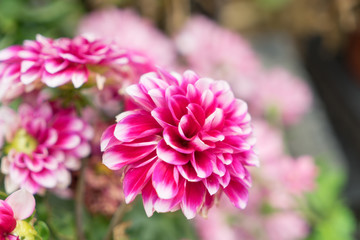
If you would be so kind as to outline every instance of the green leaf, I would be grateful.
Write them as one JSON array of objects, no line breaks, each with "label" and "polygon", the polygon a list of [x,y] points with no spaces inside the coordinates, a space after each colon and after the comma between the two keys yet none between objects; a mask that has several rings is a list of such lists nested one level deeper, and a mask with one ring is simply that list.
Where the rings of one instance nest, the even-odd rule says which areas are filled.
[{"label": "green leaf", "polygon": [[50,236],[50,231],[48,227],[45,222],[41,221],[37,221],[35,225],[34,226],[34,227],[38,234],[40,236],[42,240],[48,240]]}]

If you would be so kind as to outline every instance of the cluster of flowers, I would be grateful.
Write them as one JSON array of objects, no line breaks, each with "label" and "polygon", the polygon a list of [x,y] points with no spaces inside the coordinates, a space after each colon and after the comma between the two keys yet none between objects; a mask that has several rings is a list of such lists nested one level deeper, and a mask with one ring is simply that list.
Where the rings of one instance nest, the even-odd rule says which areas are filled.
[{"label": "cluster of flowers", "polygon": [[[147,215],[151,216],[154,211],[161,212],[181,210],[188,219],[194,218],[200,211],[204,216],[223,193],[237,207],[242,209],[246,207],[252,182],[248,167],[260,165],[254,150],[255,140],[247,103],[237,98],[245,99],[254,110],[252,115],[260,119],[270,110],[275,107],[285,125],[296,122],[307,109],[311,101],[309,90],[300,81],[283,70],[263,70],[259,61],[247,43],[237,35],[221,28],[203,17],[194,17],[172,42],[146,22],[130,11],[107,10],[92,14],[80,24],[79,32],[80,36],[73,39],[63,38],[54,40],[39,36],[33,41],[25,41],[23,45],[10,47],[0,52],[0,99],[2,104],[0,118],[0,146],[2,150],[1,171],[5,176],[5,188],[8,193],[21,187],[34,194],[42,194],[46,189],[68,196],[73,171],[80,168],[82,158],[91,157],[91,163],[86,172],[87,185],[86,190],[89,209],[109,215],[121,201],[132,202],[141,193]],[[288,177],[289,189],[299,188],[298,193],[310,189],[314,174],[305,179],[310,183],[305,185],[293,175],[284,176],[277,173],[292,172],[294,168],[304,169],[305,173],[314,166],[311,160],[293,160],[260,150],[261,158],[268,167],[253,173],[256,178],[255,201],[265,198],[261,195],[264,189],[273,190],[270,182],[260,181],[269,175],[277,179],[270,180],[277,184]],[[202,77],[190,70],[181,75],[167,70],[182,70],[190,67],[202,75],[225,80],[219,81]],[[290,95],[288,90],[295,87],[302,90],[297,95]],[[14,99],[21,99],[20,106],[11,108]],[[183,64],[175,62],[177,52],[182,56]],[[124,174],[123,189],[119,187],[120,174]],[[110,205],[105,208],[98,202],[102,198]],[[104,165],[115,172],[107,171],[99,163],[102,159]],[[254,215],[259,214],[260,205],[255,205]],[[90,197],[95,193],[100,193],[103,198]],[[272,139],[258,149],[273,143]],[[287,208],[291,212],[294,208],[291,203]],[[6,226],[9,234],[14,228]]]}]

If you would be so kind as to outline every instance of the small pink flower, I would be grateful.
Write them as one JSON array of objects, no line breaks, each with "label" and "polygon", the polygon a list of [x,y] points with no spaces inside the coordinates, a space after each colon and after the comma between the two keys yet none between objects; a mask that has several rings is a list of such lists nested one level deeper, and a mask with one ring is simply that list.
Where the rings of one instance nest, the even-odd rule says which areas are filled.
[{"label": "small pink flower", "polygon": [[151,216],[154,211],[161,212],[174,211],[181,208],[185,216],[190,219],[194,217],[198,211],[206,211],[222,191],[228,196],[236,207],[245,208],[248,198],[248,189],[252,183],[246,167],[258,165],[257,157],[253,152],[254,139],[252,135],[252,129],[246,103],[241,100],[235,99],[228,84],[223,81],[217,81],[207,78],[201,78],[191,71],[187,71],[181,76],[160,71],[143,75],[139,84],[133,85],[127,88],[127,92],[132,100],[136,102],[140,109],[124,112],[117,117],[117,123],[108,128],[103,135],[101,145],[103,156],[103,163],[111,169],[117,170],[126,166],[125,171],[124,185],[125,201],[129,204],[141,191],[147,216]]},{"label": "small pink flower", "polygon": [[312,100],[312,94],[307,84],[300,79],[292,75],[284,69],[278,68],[264,73],[257,85],[257,89],[252,96],[251,103],[252,109],[256,115],[263,115],[268,112],[275,111],[275,113],[279,114],[280,119],[286,124],[293,124],[299,121],[302,116],[309,110]]},{"label": "small pink flower", "polygon": [[4,150],[7,155],[2,159],[1,171],[6,175],[5,180],[5,185],[7,192],[11,192],[20,187],[27,189],[30,193],[36,193],[46,188],[64,188],[68,186],[71,180],[70,174],[69,170],[75,170],[79,168],[80,164],[80,159],[87,156],[90,152],[90,146],[88,142],[92,135],[92,129],[83,120],[76,116],[74,109],[62,109],[54,103],[39,103],[39,107],[34,107],[24,103],[19,106],[17,119],[12,124],[17,127],[11,129],[12,132],[7,140]]},{"label": "small pink flower", "polygon": [[119,47],[131,51],[143,54],[149,58],[154,62],[163,66],[172,66],[175,59],[175,49],[171,41],[162,33],[153,26],[151,22],[138,16],[133,10],[129,9],[122,10],[118,9],[106,9],[94,12],[85,17],[81,22],[78,29],[78,33],[82,35],[97,37],[115,42]]},{"label": "small pink flower", "polygon": [[175,39],[176,45],[179,51],[184,57],[190,67],[201,74],[218,79],[222,79],[229,82],[235,94],[242,98],[248,99],[256,89],[254,84],[254,80],[261,69],[261,64],[256,54],[252,49],[250,44],[238,34],[222,27],[214,22],[202,16],[195,16],[190,19],[184,27],[178,34]]},{"label": "small pink flower", "polygon": [[15,229],[17,224],[16,221],[19,220],[23,220],[31,216],[35,208],[35,200],[32,194],[31,194],[24,189],[22,189],[15,192],[9,196],[4,200],[0,200],[0,240],[6,240],[17,239],[19,238],[10,234]]}]

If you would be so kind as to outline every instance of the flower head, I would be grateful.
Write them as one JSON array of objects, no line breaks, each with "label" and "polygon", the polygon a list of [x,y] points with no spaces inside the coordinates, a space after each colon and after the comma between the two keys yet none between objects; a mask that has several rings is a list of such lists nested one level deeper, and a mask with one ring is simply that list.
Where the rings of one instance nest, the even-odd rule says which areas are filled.
[{"label": "flower head", "polygon": [[8,133],[7,142],[3,149],[6,155],[2,160],[1,172],[6,175],[5,180],[6,191],[11,192],[20,187],[27,189],[30,193],[35,193],[45,188],[51,188],[58,187],[62,188],[67,187],[70,182],[70,169],[74,170],[79,168],[80,164],[80,158],[86,157],[90,152],[89,140],[92,136],[92,130],[83,120],[76,116],[74,109],[62,109],[53,102],[42,103],[35,107],[25,103],[21,104],[18,110],[18,115],[12,124],[16,126],[11,129],[12,133]]},{"label": "flower head", "polygon": [[129,204],[141,191],[146,212],[150,216],[155,211],[161,212],[174,211],[180,207],[187,218],[193,218],[198,211],[207,210],[222,191],[228,196],[235,206],[242,208],[246,206],[251,179],[246,167],[257,165],[258,161],[253,151],[254,140],[246,103],[239,99],[235,99],[227,83],[197,76],[194,72],[188,71],[181,76],[160,71],[157,73],[151,73],[143,75],[139,84],[133,85],[127,88],[127,92],[132,100],[138,104],[139,109],[122,113],[117,118],[118,123],[111,126],[103,134],[101,146],[103,151],[103,163],[111,169],[116,170],[126,166],[125,170],[124,185],[125,201]]},{"label": "flower head", "polygon": [[22,189],[15,192],[9,196],[4,200],[0,200],[0,240],[17,239],[17,237],[11,234],[15,229],[17,225],[17,221],[26,219],[26,218],[30,217],[34,210],[35,206],[35,200],[32,194],[31,194],[24,189]]},{"label": "flower head", "polygon": [[26,40],[22,46],[12,46],[0,51],[0,100],[5,101],[9,101],[25,92],[42,87],[44,84],[49,87],[58,87],[71,82],[75,88],[79,88],[90,79],[98,83],[99,88],[102,88],[105,79],[109,81],[119,78],[126,81],[137,79],[138,75],[153,69],[153,65],[149,59],[140,53],[133,53],[114,45],[101,40],[95,39],[91,40],[83,36],[79,36],[72,39],[67,38],[51,39],[38,35],[36,40]]}]

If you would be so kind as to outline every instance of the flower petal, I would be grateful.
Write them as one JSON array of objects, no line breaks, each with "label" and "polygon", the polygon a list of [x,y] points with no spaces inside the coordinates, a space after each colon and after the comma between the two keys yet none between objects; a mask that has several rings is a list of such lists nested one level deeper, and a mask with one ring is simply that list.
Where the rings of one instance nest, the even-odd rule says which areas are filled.
[{"label": "flower petal", "polygon": [[213,162],[217,161],[216,160],[216,156],[208,151],[200,152],[196,151],[190,161],[196,172],[198,177],[203,178],[210,176],[213,171]]},{"label": "flower petal", "polygon": [[225,194],[229,197],[230,201],[237,207],[241,209],[243,209],[246,207],[248,199],[248,190],[241,182],[241,181],[234,179],[235,180],[232,179],[227,187],[223,190]]},{"label": "flower petal", "polygon": [[204,201],[205,192],[205,188],[202,182],[193,183],[191,182],[186,182],[185,191],[185,192],[181,205],[182,211],[187,219],[191,219],[195,217],[200,208]]},{"label": "flower petal", "polygon": [[24,188],[13,193],[8,197],[7,197],[5,201],[10,205],[14,213],[14,218],[17,220],[23,220],[29,217],[33,212],[35,208],[35,200],[32,194],[25,190]]},{"label": "flower petal", "polygon": [[156,166],[153,173],[152,179],[153,187],[154,187],[156,191],[158,196],[163,199],[170,199],[177,195],[178,189],[179,174],[178,170],[171,165],[162,161],[160,161]]},{"label": "flower petal", "polygon": [[160,159],[170,164],[177,165],[183,165],[189,162],[190,161],[191,155],[189,154],[184,154],[177,151],[172,148],[166,144],[166,143],[163,139],[158,143],[157,150],[157,154],[159,158]]}]

